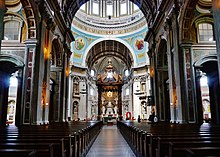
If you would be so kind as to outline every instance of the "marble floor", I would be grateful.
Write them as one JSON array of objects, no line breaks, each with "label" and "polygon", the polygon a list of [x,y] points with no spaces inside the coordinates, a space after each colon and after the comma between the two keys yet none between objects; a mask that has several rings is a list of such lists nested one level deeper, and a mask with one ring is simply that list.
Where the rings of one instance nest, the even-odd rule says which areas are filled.
[{"label": "marble floor", "polygon": [[86,157],[135,157],[135,154],[134,154],[129,146],[117,128],[117,126],[116,125],[112,126],[107,126],[105,125],[98,136],[96,140],[92,146]]}]

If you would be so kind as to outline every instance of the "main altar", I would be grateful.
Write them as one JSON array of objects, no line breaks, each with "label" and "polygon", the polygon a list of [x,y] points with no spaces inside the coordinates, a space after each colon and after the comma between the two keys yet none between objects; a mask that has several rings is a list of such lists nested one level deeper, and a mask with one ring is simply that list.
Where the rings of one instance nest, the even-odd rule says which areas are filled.
[{"label": "main altar", "polygon": [[118,119],[122,119],[122,103],[121,92],[123,83],[121,74],[118,74],[116,68],[111,64],[111,60],[109,60],[104,72],[102,74],[98,74],[97,87],[98,85],[98,119],[100,120],[102,119],[104,123],[109,125],[116,124],[117,120]]}]

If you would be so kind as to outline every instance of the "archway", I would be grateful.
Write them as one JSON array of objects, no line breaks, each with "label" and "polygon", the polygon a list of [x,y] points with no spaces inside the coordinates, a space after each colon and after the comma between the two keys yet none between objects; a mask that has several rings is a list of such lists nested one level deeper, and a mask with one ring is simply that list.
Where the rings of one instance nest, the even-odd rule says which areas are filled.
[{"label": "archway", "polygon": [[90,68],[95,64],[97,64],[96,61],[105,56],[113,56],[120,59],[122,61],[126,64],[126,66],[130,68],[133,64],[133,56],[130,51],[125,45],[120,42],[113,40],[105,40],[96,44],[91,48],[86,57],[86,61],[88,68]]},{"label": "archway", "polygon": [[97,77],[96,84],[98,89],[98,114],[99,118],[103,116],[108,121],[108,116],[112,116],[111,119],[113,119],[117,117],[122,118],[122,102],[121,97],[122,91],[121,91],[123,84],[124,69],[130,69],[133,65],[133,57],[129,49],[125,45],[120,42],[113,40],[104,40],[94,45],[90,50],[86,57],[86,61],[88,69],[95,69],[97,75],[94,77]]},{"label": "archway", "polygon": [[[21,99],[22,93],[22,71],[23,71],[22,67],[14,63],[8,58],[8,60],[0,60],[0,109],[2,113],[0,117],[0,125],[4,126],[4,125],[8,124],[12,124],[19,125],[22,123],[22,118],[21,114],[22,110],[22,97]],[[14,84],[12,84],[12,79],[16,79],[15,80]]]},{"label": "archway", "polygon": [[62,103],[61,105],[62,101],[63,103],[62,88],[65,88],[60,85],[62,85],[64,80],[63,81],[62,75],[64,74],[63,61],[63,54],[61,48],[60,40],[57,38],[56,38],[52,41],[52,45],[50,68],[50,74],[49,72],[50,78],[50,96],[49,103],[50,101],[49,112],[49,116],[50,122],[53,122],[62,121],[63,113],[63,111],[62,113],[64,107]]},{"label": "archway", "polygon": [[91,49],[95,46],[97,47],[99,42],[100,46],[102,42],[103,43],[109,43],[109,41],[113,41],[115,42],[110,45],[113,45],[115,43],[117,43],[121,45],[125,45],[123,46],[127,48],[126,49],[130,52],[129,56],[133,59],[132,62],[132,66],[137,66],[137,58],[135,56],[135,52],[133,52],[132,46],[127,43],[123,40],[119,38],[117,38],[111,37],[113,38],[107,37],[109,38],[100,38],[98,39],[88,46],[88,47],[85,51],[85,53],[83,57],[82,66],[86,66],[86,64],[88,57],[89,53],[91,53]]},{"label": "archway", "polygon": [[[220,124],[219,113],[220,97],[219,99],[220,90],[219,81],[218,66],[216,57],[215,56],[215,61],[213,57],[207,57],[205,61],[200,64],[200,66],[196,66],[196,80],[197,98],[198,118],[199,123],[208,122],[212,122],[216,124]],[[204,77],[205,78],[207,78],[207,82],[205,82],[208,85],[204,86]]]},{"label": "archway", "polygon": [[157,105],[157,109],[159,112],[160,120],[169,122],[170,120],[170,109],[169,90],[169,78],[168,69],[167,50],[167,43],[165,39],[161,39],[160,44],[158,48],[157,61],[156,70],[157,68],[157,75],[156,80],[157,78],[157,84],[158,88],[156,89],[157,95],[158,101],[157,99],[158,104],[155,105]]}]

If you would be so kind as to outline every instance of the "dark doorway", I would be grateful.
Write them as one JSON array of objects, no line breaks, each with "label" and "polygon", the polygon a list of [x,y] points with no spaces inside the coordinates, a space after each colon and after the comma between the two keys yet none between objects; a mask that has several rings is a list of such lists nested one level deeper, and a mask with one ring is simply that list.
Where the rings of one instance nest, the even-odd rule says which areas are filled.
[{"label": "dark doorway", "polygon": [[198,67],[196,71],[197,78],[196,76],[197,93],[198,113],[198,119],[199,123],[207,122],[211,122],[216,124],[220,124],[219,114],[220,110],[219,108],[220,102],[219,93],[220,95],[219,82],[218,66],[217,61],[210,60],[212,61],[210,61],[204,62],[199,68]]},{"label": "dark doorway", "polygon": [[165,121],[169,122],[170,120],[170,109],[169,84],[168,64],[167,51],[167,43],[165,39],[161,39],[160,44],[158,49],[157,62],[157,74],[156,78],[157,82],[156,81],[157,87],[156,91],[157,97],[157,107],[158,105],[157,111],[159,111],[159,115],[160,121]]},{"label": "dark doorway", "polygon": [[19,67],[15,64],[9,61],[0,61],[0,109],[2,113],[0,117],[0,125],[5,126],[6,124],[9,125],[13,124],[14,125],[20,125],[22,122],[21,109],[21,105],[22,97],[21,99],[22,91],[22,68]]}]

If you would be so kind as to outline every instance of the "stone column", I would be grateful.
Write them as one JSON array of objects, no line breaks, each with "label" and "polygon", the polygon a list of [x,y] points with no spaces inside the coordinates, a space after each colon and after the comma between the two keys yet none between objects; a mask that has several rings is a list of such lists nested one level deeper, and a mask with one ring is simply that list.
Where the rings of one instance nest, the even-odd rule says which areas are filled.
[{"label": "stone column", "polygon": [[67,120],[68,120],[68,108],[69,110],[68,105],[69,100],[68,102],[69,97],[68,90],[68,89],[72,87],[68,86],[70,85],[69,82],[69,76],[70,78],[69,71],[69,65],[71,54],[72,54],[69,48],[66,47],[65,51],[66,53],[66,64],[65,77],[66,75],[65,80],[66,84],[65,89],[65,106],[64,119]]},{"label": "stone column", "polygon": [[98,85],[98,113],[97,120],[101,120],[102,104],[102,99],[101,101],[102,93],[102,86],[100,85]]},{"label": "stone column", "polygon": [[155,50],[155,46],[153,43],[150,49],[149,48],[148,54],[150,61],[150,68],[149,66],[150,72],[150,82],[151,90],[152,88],[150,95],[148,96],[152,96],[151,105],[152,106],[156,106],[155,115],[157,115],[157,116],[160,120],[160,114],[158,112],[158,107],[156,92],[157,94],[157,83],[155,73],[156,75],[155,66],[156,68],[155,57],[155,53],[154,48]]},{"label": "stone column", "polygon": [[[214,29],[215,27],[214,31],[216,43],[217,54],[218,58],[218,67],[220,67],[220,24],[219,26],[220,22],[220,0],[213,0],[212,3],[212,7],[214,22]],[[218,68],[218,72],[220,75],[220,68]],[[219,78],[219,83],[220,81],[220,76]]]},{"label": "stone column", "polygon": [[119,114],[118,112],[119,118],[119,120],[122,120],[123,119],[122,110],[122,95],[121,97],[122,93],[122,87],[120,84],[118,87],[118,106]]},{"label": "stone column", "polygon": [[[48,44],[49,40],[49,30],[46,30],[45,33],[46,34],[45,37],[45,46],[44,44],[45,49],[43,50],[44,56],[44,60],[42,60],[41,64],[45,66],[43,66],[43,71],[42,76],[43,74],[42,91],[42,105],[41,103],[42,107],[42,121],[43,123],[47,123],[49,118],[48,115],[49,117],[48,105],[48,99],[50,91],[49,92],[50,83],[50,79],[49,81],[50,75],[50,65]],[[53,105],[54,104],[49,104],[49,105]],[[42,44],[43,46],[43,43]]]},{"label": "stone column", "polygon": [[173,57],[174,55],[172,51],[173,44],[172,33],[171,21],[168,19],[167,18],[165,29],[167,32],[167,52],[168,66],[169,82],[169,91],[170,107],[170,112],[171,110],[170,115],[171,113],[170,117],[171,117],[170,121],[175,121],[174,118],[174,113],[175,111],[174,104],[176,89],[176,83],[174,73]]},{"label": "stone column", "polygon": [[61,112],[60,110],[62,101],[61,103],[61,91],[62,81],[61,82],[62,75],[62,68],[59,67],[59,70],[55,71],[56,73],[56,78],[55,83],[56,81],[55,88],[55,101],[56,101],[54,105],[54,117],[53,117],[55,122],[59,122],[61,118],[60,117]]},{"label": "stone column", "polygon": [[196,121],[195,117],[196,113],[196,111],[195,107],[196,103],[195,99],[196,89],[194,89],[195,81],[194,83],[195,73],[193,69],[194,69],[192,63],[192,43],[183,43],[185,44],[181,44],[182,51],[181,49],[181,51],[183,55],[183,68],[185,84],[185,89],[186,93],[185,100],[185,118],[186,122],[195,123]]},{"label": "stone column", "polygon": [[68,88],[68,103],[67,110],[68,116],[67,114],[68,120],[71,120],[73,108],[72,103],[73,88],[73,78],[72,74],[70,75],[69,76],[68,85],[69,83]]},{"label": "stone column", "polygon": [[[174,73],[172,74],[173,80],[173,98],[171,102],[173,107],[173,117],[171,114],[171,120],[172,118],[174,122],[181,122],[179,123],[185,122],[186,118],[185,101],[185,96],[186,94],[185,89],[184,65],[184,57],[180,48],[179,43],[179,25],[178,20],[179,10],[178,5],[177,3],[173,9],[173,10],[169,16],[170,16],[170,28],[171,32],[170,36],[171,40],[170,45],[170,53],[173,53],[173,55],[171,55],[172,59],[172,64]],[[171,113],[172,115],[172,111],[171,109]],[[175,79],[175,83],[174,81]]]},{"label": "stone column", "polygon": [[6,12],[5,1],[6,0],[0,0],[0,52],[1,50],[1,43],[3,39],[4,29],[4,22],[3,24],[4,18],[4,13]]},{"label": "stone column", "polygon": [[18,82],[17,92],[18,90],[16,101],[16,110],[15,121],[15,125],[17,126],[22,125],[22,117],[23,119],[22,115],[23,111],[22,109],[23,109],[22,103],[23,105],[22,92],[24,92],[26,91],[23,91],[22,87],[23,73],[23,66],[21,69],[21,66],[18,70],[17,78]]},{"label": "stone column", "polygon": [[60,86],[61,84],[60,89],[61,87],[60,92],[60,114],[59,118],[60,116],[59,121],[61,122],[65,121],[65,97],[66,93],[65,95],[66,89],[66,71],[67,57],[66,53],[60,52],[63,53],[63,57],[61,58],[63,58],[62,63],[63,64],[61,76],[61,82]]},{"label": "stone column", "polygon": [[7,112],[8,102],[8,98],[9,84],[8,80],[10,79],[10,75],[8,73],[2,72],[0,70],[0,126],[5,126],[6,124]]},{"label": "stone column", "polygon": [[23,85],[24,92],[23,95],[23,101],[24,99],[23,106],[23,124],[35,124],[37,123],[38,107],[38,99],[39,91],[38,93],[39,85],[39,57],[36,52],[37,42],[36,40],[27,40],[25,44],[26,44],[25,60],[24,58],[25,63]]}]

